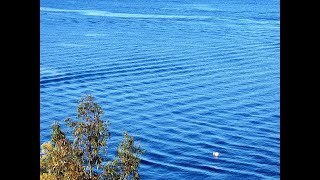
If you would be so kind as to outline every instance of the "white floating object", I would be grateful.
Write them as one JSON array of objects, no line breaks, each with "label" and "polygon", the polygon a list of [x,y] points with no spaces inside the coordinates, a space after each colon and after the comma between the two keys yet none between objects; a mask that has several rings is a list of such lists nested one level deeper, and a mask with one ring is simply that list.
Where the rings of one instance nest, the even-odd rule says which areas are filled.
[{"label": "white floating object", "polygon": [[216,157],[220,156],[219,155],[219,152],[213,152],[213,156]]}]

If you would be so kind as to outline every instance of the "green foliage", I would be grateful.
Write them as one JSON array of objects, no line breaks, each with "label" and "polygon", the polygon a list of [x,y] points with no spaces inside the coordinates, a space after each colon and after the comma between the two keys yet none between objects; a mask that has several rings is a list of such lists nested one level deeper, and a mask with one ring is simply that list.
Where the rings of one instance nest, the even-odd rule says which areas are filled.
[{"label": "green foliage", "polygon": [[[110,138],[110,132],[108,131],[109,121],[105,122],[101,120],[101,116],[103,113],[102,108],[95,102],[93,97],[89,95],[81,98],[77,111],[78,113],[76,122],[68,118],[65,120],[66,124],[72,128],[72,134],[74,138],[73,144],[67,139],[65,134],[61,129],[59,123],[53,123],[51,141],[41,145],[43,155],[40,158],[40,179],[55,180],[74,180],[115,179],[123,180],[130,179],[140,179],[138,171],[140,164],[139,156],[145,152],[139,147],[134,144],[134,137],[129,136],[127,132],[124,132],[124,140],[119,145],[117,151],[117,157],[104,165],[101,163],[105,160],[101,157],[106,153],[107,143],[107,139]],[[103,173],[95,172],[92,170],[96,168],[98,170],[99,168],[104,169]],[[88,170],[85,169],[87,165]]]},{"label": "green foliage", "polygon": [[54,143],[58,142],[60,140],[65,139],[65,134],[61,131],[60,126],[57,122],[55,122],[52,127],[53,132],[51,137],[51,141]]},{"label": "green foliage", "polygon": [[60,130],[60,126],[57,124],[52,125],[53,133],[51,142],[49,142],[42,144],[42,151],[44,155],[40,159],[40,168],[41,172],[40,177],[42,179],[70,179],[79,180],[86,176],[86,173],[81,161],[74,150],[69,140],[65,139],[64,133]]},{"label": "green foliage", "polygon": [[112,161],[109,161],[105,169],[104,173],[108,180],[109,179],[120,179],[122,180],[130,178],[130,179],[139,180],[140,178],[138,170],[140,163],[139,155],[143,154],[144,152],[145,151],[140,148],[140,146],[135,145],[133,136],[129,136],[127,132],[124,132],[124,138],[123,142],[120,143],[117,150],[117,158]]},{"label": "green foliage", "polygon": [[114,180],[112,179],[122,180],[121,175],[121,165],[119,160],[117,159],[113,159],[115,160],[110,161],[109,160],[104,169],[103,176],[103,177],[108,180]]},{"label": "green foliage", "polygon": [[93,168],[96,167],[97,169],[101,168],[101,164],[103,160],[101,153],[105,152],[107,144],[107,140],[110,136],[110,132],[109,134],[108,129],[109,122],[105,123],[100,118],[102,113],[103,113],[102,109],[98,104],[94,102],[94,98],[90,95],[80,99],[80,103],[77,110],[78,114],[78,121],[71,121],[69,118],[65,120],[67,124],[73,129],[73,134],[75,138],[74,144],[78,149],[83,150],[84,157],[83,159],[85,164],[88,164],[89,170],[89,175],[92,179],[93,172]]}]

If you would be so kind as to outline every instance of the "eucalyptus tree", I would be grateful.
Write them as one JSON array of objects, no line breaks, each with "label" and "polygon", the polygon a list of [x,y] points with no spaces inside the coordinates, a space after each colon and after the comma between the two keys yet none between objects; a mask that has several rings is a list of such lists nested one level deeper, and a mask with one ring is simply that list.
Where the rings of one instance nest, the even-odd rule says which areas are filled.
[{"label": "eucalyptus tree", "polygon": [[75,137],[74,141],[74,145],[78,150],[82,151],[82,159],[84,163],[88,166],[89,173],[89,177],[91,180],[94,176],[93,168],[95,167],[98,169],[102,167],[101,164],[103,160],[102,154],[106,154],[107,143],[107,139],[110,138],[110,133],[108,130],[109,123],[107,120],[106,122],[101,119],[101,116],[103,113],[101,106],[94,102],[94,96],[88,95],[81,99],[77,109],[77,120],[73,121],[69,118],[64,121],[73,129],[72,133]]},{"label": "eucalyptus tree", "polygon": [[106,178],[109,179],[118,179],[123,180],[130,179],[139,180],[140,178],[138,168],[139,170],[140,162],[141,160],[139,156],[143,154],[144,150],[139,147],[141,146],[136,145],[134,141],[134,137],[133,136],[129,136],[127,132],[125,131],[123,135],[123,141],[118,145],[117,152],[117,157],[113,160],[108,162],[108,163],[105,167],[104,173]]},{"label": "eucalyptus tree", "polygon": [[47,180],[65,179],[80,180],[86,179],[87,175],[84,167],[83,166],[82,162],[77,153],[74,149],[71,142],[66,138],[65,134],[61,131],[59,123],[55,123],[52,127],[53,132],[51,138],[51,142],[48,142],[41,145],[43,155],[41,156],[40,161],[40,179]]},{"label": "eucalyptus tree", "polygon": [[[140,178],[139,174],[140,158],[139,156],[145,152],[139,146],[135,144],[133,136],[129,136],[127,132],[124,132],[123,140],[119,145],[117,149],[117,156],[112,160],[108,161],[102,157],[106,155],[107,143],[107,139],[110,138],[110,133],[108,130],[109,122],[101,119],[103,112],[101,106],[97,104],[92,96],[88,95],[80,99],[80,101],[77,109],[77,118],[75,121],[68,118],[65,121],[68,126],[71,127],[71,131],[74,138],[73,143],[68,139],[66,138],[66,134],[62,131],[59,124],[55,122],[52,128],[52,132],[51,141],[41,145],[43,155],[40,158],[40,180],[87,180],[110,179],[124,180],[131,179],[139,180]],[[94,171],[94,168],[101,169],[101,171]],[[106,165],[102,163],[106,161]]]}]

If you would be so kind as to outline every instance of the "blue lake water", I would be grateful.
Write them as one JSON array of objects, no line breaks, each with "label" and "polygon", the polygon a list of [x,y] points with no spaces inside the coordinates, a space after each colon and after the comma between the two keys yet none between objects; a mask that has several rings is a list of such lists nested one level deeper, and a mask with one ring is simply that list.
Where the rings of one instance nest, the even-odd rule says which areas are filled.
[{"label": "blue lake water", "polygon": [[[51,126],[54,121],[62,122],[67,117],[75,118],[78,100],[85,94],[92,94],[105,111],[103,119],[111,121],[109,129],[111,133],[107,158],[113,158],[118,143],[122,138],[122,132],[127,130],[146,151],[142,158],[140,171],[142,179],[219,179],[279,179],[280,171],[280,36],[279,0],[233,0],[229,1],[219,0],[187,0],[116,0],[41,0],[40,7],[40,139],[42,143],[50,140]],[[221,153],[217,159],[211,155],[216,151]]]}]

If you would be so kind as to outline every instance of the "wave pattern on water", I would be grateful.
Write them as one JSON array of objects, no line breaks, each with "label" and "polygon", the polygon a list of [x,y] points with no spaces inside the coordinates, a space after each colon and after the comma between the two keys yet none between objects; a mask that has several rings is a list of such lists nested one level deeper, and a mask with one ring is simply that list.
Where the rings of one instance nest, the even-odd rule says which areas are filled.
[{"label": "wave pattern on water", "polygon": [[111,17],[128,18],[138,18],[149,19],[147,18],[156,19],[206,19],[211,17],[205,16],[185,16],[179,15],[181,16],[173,15],[167,15],[147,14],[142,14],[122,13],[114,13],[106,11],[92,10],[75,10],[59,9],[44,7],[40,7],[40,11],[53,12],[62,12],[75,13],[79,13],[84,15],[93,16]]},{"label": "wave pattern on water", "polygon": [[[56,0],[58,1],[41,1],[40,15],[40,83],[41,143],[50,140],[50,126],[55,121],[63,122],[66,117],[75,117],[77,103],[80,97],[87,93],[94,95],[105,111],[103,118],[111,121],[110,130],[113,136],[110,140],[108,157],[112,158],[123,131],[127,129],[147,152],[142,158],[141,171],[142,179],[279,179],[280,170],[280,155],[279,68],[279,15],[277,1],[273,4],[263,3],[259,5],[240,1],[232,3],[202,2],[197,3],[185,1],[157,1],[151,6],[142,2],[136,4],[130,1],[96,1],[92,3]],[[219,151],[221,155],[217,158],[212,157],[212,151]]]}]

